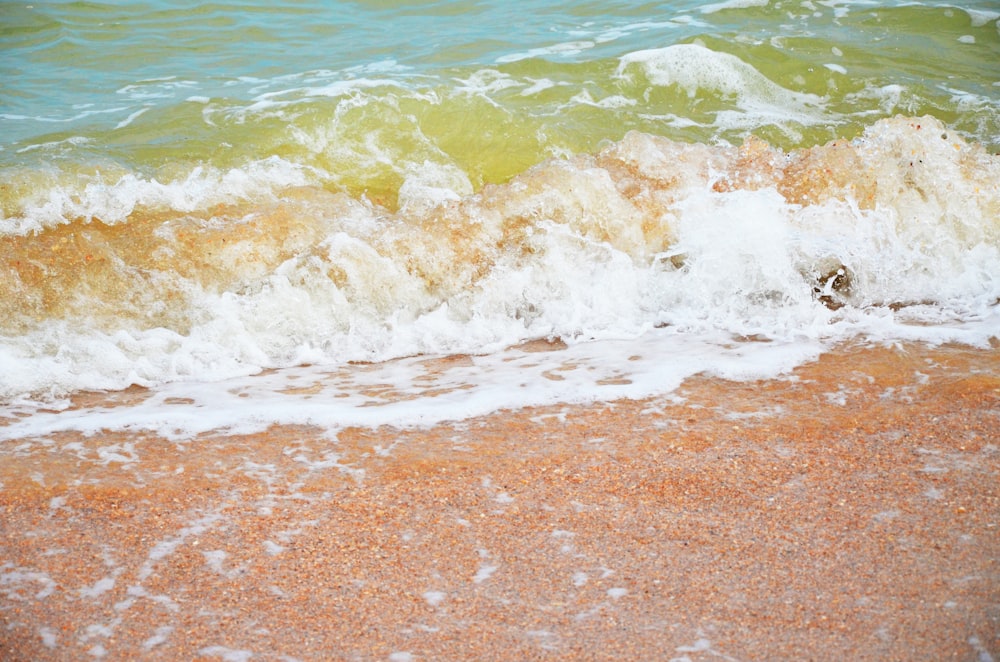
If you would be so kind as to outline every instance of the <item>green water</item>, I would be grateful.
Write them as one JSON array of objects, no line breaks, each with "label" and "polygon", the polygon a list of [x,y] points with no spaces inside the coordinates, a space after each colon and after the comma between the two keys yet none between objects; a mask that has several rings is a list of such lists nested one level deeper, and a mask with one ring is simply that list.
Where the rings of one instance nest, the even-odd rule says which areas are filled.
[{"label": "green water", "polygon": [[[46,186],[34,170],[114,174],[135,171],[161,180],[188,176],[199,164],[231,169],[274,156],[313,170],[311,177],[331,188],[393,191],[408,164],[439,163],[464,172],[473,186],[505,179],[550,156],[591,151],[633,129],[687,141],[739,143],[750,132],[787,149],[855,135],[881,116],[932,114],[992,151],[1000,149],[1000,45],[998,4],[983,2],[966,9],[934,5],[781,2],[704,13],[705,3],[512,3],[496,2],[296,3],[3,3],[0,165],[10,186]],[[641,67],[621,65],[630,53],[692,43],[739,59],[755,77],[728,85],[685,86],[650,80]],[[791,111],[759,88],[762,82],[794,95],[812,95],[804,114]],[[6,213],[16,213],[17,201],[5,194]],[[772,107],[760,108],[762,94]]]}]

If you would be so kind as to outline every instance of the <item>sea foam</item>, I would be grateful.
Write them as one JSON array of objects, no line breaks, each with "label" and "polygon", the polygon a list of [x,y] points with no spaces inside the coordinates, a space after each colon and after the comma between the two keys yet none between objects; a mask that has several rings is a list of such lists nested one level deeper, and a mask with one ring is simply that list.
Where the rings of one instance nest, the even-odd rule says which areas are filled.
[{"label": "sea foam", "polygon": [[[997,302],[1000,297],[1000,164],[932,118],[878,121],[860,138],[787,153],[752,138],[740,147],[685,144],[634,131],[598,153],[552,160],[474,194],[459,170],[433,167],[413,172],[397,210],[308,186],[284,189],[266,200],[169,213],[132,210],[114,222],[74,219],[30,237],[8,237],[5,285],[19,296],[4,302],[0,398],[17,408],[79,391],[184,382],[182,389],[308,363],[329,371],[352,362],[380,363],[413,356],[476,355],[476,366],[511,347],[540,338],[559,339],[579,353],[593,341],[639,343],[644,347],[579,359],[602,388],[545,377],[576,361],[566,352],[523,384],[498,377],[503,361],[454,390],[461,396],[439,415],[423,404],[419,420],[479,414],[484,407],[607,397],[639,397],[672,389],[680,379],[704,370],[747,378],[778,373],[836,343],[855,339],[984,342],[997,335]],[[701,358],[688,367],[647,379],[639,365],[673,365],[684,352]],[[297,412],[278,419],[333,425],[305,401]],[[493,379],[512,394],[478,399],[469,394]],[[174,408],[170,423],[189,433],[205,423],[180,423]],[[731,343],[743,347],[734,356],[719,349]]]}]

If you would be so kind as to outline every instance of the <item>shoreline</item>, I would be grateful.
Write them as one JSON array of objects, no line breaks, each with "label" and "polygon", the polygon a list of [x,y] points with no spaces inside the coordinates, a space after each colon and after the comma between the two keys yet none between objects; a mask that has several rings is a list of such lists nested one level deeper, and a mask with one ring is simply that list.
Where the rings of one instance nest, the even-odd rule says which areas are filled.
[{"label": "shoreline", "polygon": [[0,652],[9,660],[112,659],[393,659],[763,659],[994,660],[1000,653],[1000,350],[906,344],[895,348],[843,348],[776,380],[740,383],[697,377],[670,395],[646,400],[523,409],[420,430],[345,428],[334,442],[309,427],[280,427],[259,434],[170,441],[142,433],[64,434],[0,444]]}]

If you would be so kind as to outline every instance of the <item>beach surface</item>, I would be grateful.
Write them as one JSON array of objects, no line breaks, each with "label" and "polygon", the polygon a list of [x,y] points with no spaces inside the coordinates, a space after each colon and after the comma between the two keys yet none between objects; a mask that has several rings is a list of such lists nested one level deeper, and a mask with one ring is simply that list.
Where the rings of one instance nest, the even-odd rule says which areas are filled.
[{"label": "beach surface", "polygon": [[[155,659],[254,660],[606,659],[719,660],[1000,660],[1000,348],[902,346],[841,348],[776,380],[739,383],[698,376],[670,395],[647,400],[524,409],[423,429],[344,429],[334,439],[308,427],[275,427],[262,434],[169,440],[141,433],[61,434],[0,444],[0,658],[7,660]],[[143,390],[80,396],[80,404],[127,407]]]}]

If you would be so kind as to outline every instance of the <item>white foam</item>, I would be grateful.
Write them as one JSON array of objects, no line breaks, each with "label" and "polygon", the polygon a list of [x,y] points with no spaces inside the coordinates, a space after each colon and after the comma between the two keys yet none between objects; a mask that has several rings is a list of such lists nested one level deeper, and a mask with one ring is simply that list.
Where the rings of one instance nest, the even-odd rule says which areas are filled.
[{"label": "white foam", "polygon": [[439,591],[428,591],[423,594],[424,599],[430,606],[435,607],[439,606],[447,597],[446,593]]},{"label": "white foam", "polygon": [[278,82],[282,84],[280,89],[259,93],[250,105],[224,111],[241,118],[252,116],[264,116],[282,109],[299,104],[306,100],[328,98],[345,98],[358,95],[359,92],[379,88],[405,89],[402,82],[386,78],[339,78],[321,85],[294,86],[294,82],[301,82],[303,78],[316,73],[312,72],[306,74],[277,79],[268,83]]},{"label": "white foam", "polygon": [[742,114],[720,113],[717,123],[721,128],[751,128],[770,122],[780,124],[790,120],[805,125],[816,124],[826,120],[823,110],[824,100],[816,95],[791,91],[773,82],[748,63],[731,54],[715,51],[697,44],[676,44],[663,48],[646,50],[629,53],[620,59],[617,75],[624,78],[635,67],[640,68],[651,83],[661,86],[679,86],[693,99],[704,90],[734,97]]},{"label": "white foam", "polygon": [[0,567],[0,595],[4,595],[8,600],[15,599],[24,599],[25,595],[21,591],[31,591],[32,583],[42,586],[33,593],[32,597],[37,600],[45,599],[55,593],[58,587],[55,581],[45,573],[16,566],[9,562],[5,562]]},{"label": "white foam", "polygon": [[168,641],[170,634],[176,629],[172,626],[160,626],[156,628],[155,634],[145,640],[142,645],[143,650],[148,651]]},{"label": "white foam", "polygon": [[198,651],[199,655],[214,657],[218,657],[227,662],[248,662],[255,656],[252,651],[241,649],[234,649],[219,645],[202,647]]},{"label": "white foam", "polygon": [[[186,438],[213,430],[240,432],[262,431],[272,424],[312,424],[335,431],[351,425],[429,425],[526,405],[646,396],[672,390],[685,378],[703,371],[741,379],[750,375],[773,376],[819,354],[820,344],[732,343],[728,334],[717,334],[714,343],[663,328],[632,340],[578,343],[558,352],[511,352],[472,357],[429,379],[425,356],[360,367],[347,367],[337,370],[316,366],[288,369],[267,375],[214,382],[174,383],[157,387],[146,401],[126,407],[97,407],[60,412],[37,412],[0,429],[0,438],[21,438],[74,429],[90,434],[105,430],[148,430],[172,438]],[[150,556],[153,561],[172,553],[181,540],[170,539],[156,546]],[[383,398],[365,395],[388,385],[392,393]],[[15,412],[29,407],[10,407]]]},{"label": "white foam", "polygon": [[574,41],[572,42],[563,42],[544,47],[534,48],[524,52],[510,54],[498,57],[495,62],[499,64],[509,63],[532,58],[550,56],[573,56],[590,49],[595,46],[595,42],[591,41]]},{"label": "white foam", "polygon": [[55,630],[50,627],[39,627],[38,632],[44,646],[49,649],[55,649],[58,644],[58,637]]},{"label": "white foam", "polygon": [[[173,100],[186,91],[193,90],[202,86],[199,82],[188,80],[177,80],[174,76],[140,81],[115,90],[117,94],[131,101],[140,101],[146,103],[158,100]],[[117,127],[125,126],[131,121],[131,117]]]},{"label": "white foam", "polygon": [[133,121],[146,112],[152,107],[150,106],[145,106],[136,111],[132,113],[126,118],[118,123],[115,127],[116,130],[124,128],[131,124]]},{"label": "white foam", "polygon": [[82,597],[89,598],[94,598],[99,596],[114,588],[115,584],[115,579],[112,577],[104,577],[96,582],[92,587],[80,589],[79,592]]},{"label": "white foam", "polygon": [[727,0],[723,2],[709,4],[699,7],[699,11],[704,14],[714,13],[720,11],[734,9],[742,9],[756,7],[765,7],[769,5],[769,0]]},{"label": "white foam", "polygon": [[456,167],[443,165],[426,160],[420,166],[414,165],[407,168],[407,175],[398,192],[399,206],[404,213],[420,213],[447,202],[453,202],[469,196],[473,193],[473,187],[466,174]]},{"label": "white foam", "polygon": [[456,79],[455,92],[474,95],[485,96],[510,88],[523,85],[511,76],[493,69],[480,69],[463,79]]},{"label": "white foam", "polygon": [[487,581],[495,572],[499,566],[490,564],[483,564],[478,569],[473,579],[473,582],[478,584]]},{"label": "white foam", "polygon": [[42,143],[36,143],[25,146],[15,151],[19,154],[26,153],[38,150],[51,150],[52,148],[68,146],[80,146],[94,143],[93,139],[81,136],[73,136],[61,140]]},{"label": "white foam", "polygon": [[73,219],[98,219],[109,225],[124,222],[137,208],[168,209],[181,213],[241,200],[273,198],[276,192],[295,186],[301,186],[321,178],[315,169],[275,157],[270,157],[239,168],[224,170],[199,166],[190,171],[184,178],[165,182],[131,173],[112,174],[106,179],[102,173],[58,176],[47,186],[38,186],[44,197],[24,200],[16,213],[0,219],[0,235],[26,235],[54,225],[64,224]]},{"label": "white foam", "polygon": [[529,86],[520,93],[521,96],[532,96],[561,84],[546,78],[544,79],[534,79],[528,78],[527,80],[532,84]]},{"label": "white foam", "polygon": [[570,100],[571,104],[591,106],[602,108],[626,108],[636,106],[638,102],[634,99],[621,95],[610,95],[599,100],[595,100],[589,90],[583,90]]},{"label": "white foam", "polygon": [[[624,165],[638,181],[664,182],[633,198],[616,168],[590,157],[547,163],[508,184],[470,197],[464,174],[438,165],[414,170],[397,216],[360,203],[340,204],[323,197],[316,237],[293,245],[292,257],[270,269],[243,257],[272,249],[238,242],[213,254],[214,263],[246,271],[241,287],[220,291],[189,286],[185,332],[131,326],[123,316],[110,331],[85,319],[47,320],[24,333],[0,338],[0,396],[9,415],[35,414],[0,429],[3,439],[61,430],[142,429],[173,436],[223,429],[260,430],[272,423],[305,423],[333,429],[345,425],[420,425],[533,404],[645,396],[667,392],[702,370],[736,379],[772,376],[814,357],[832,344],[857,337],[983,344],[1000,329],[1000,227],[997,223],[999,160],[971,147],[931,118],[879,122],[851,145],[859,191],[874,186],[864,207],[848,193],[810,204],[791,203],[775,188],[768,164],[792,157],[764,157],[757,184],[726,188],[719,169],[734,150],[672,144],[643,134],[632,133],[601,157]],[[66,406],[52,400],[75,390],[121,389],[132,383],[157,388],[146,402],[125,408],[53,414],[36,411]],[[850,273],[851,287],[836,311],[816,299],[817,279],[833,267]],[[429,377],[419,357],[451,354],[477,354],[440,377]],[[503,348],[544,337],[561,337],[571,345],[566,351],[537,355]],[[394,385],[399,397],[373,403],[361,392],[380,383]],[[102,448],[105,462],[131,462],[135,451],[124,445]],[[317,385],[314,393],[287,395],[297,378]],[[253,373],[305,363],[316,365],[259,378]],[[389,362],[369,370],[342,368],[347,361]],[[424,379],[430,379],[445,392],[429,397]],[[766,338],[771,343],[734,343],[739,336]]]},{"label": "white foam", "polygon": [[961,8],[970,16],[972,27],[982,27],[991,22],[997,21],[1000,17],[1000,12],[989,10],[966,8]]}]

